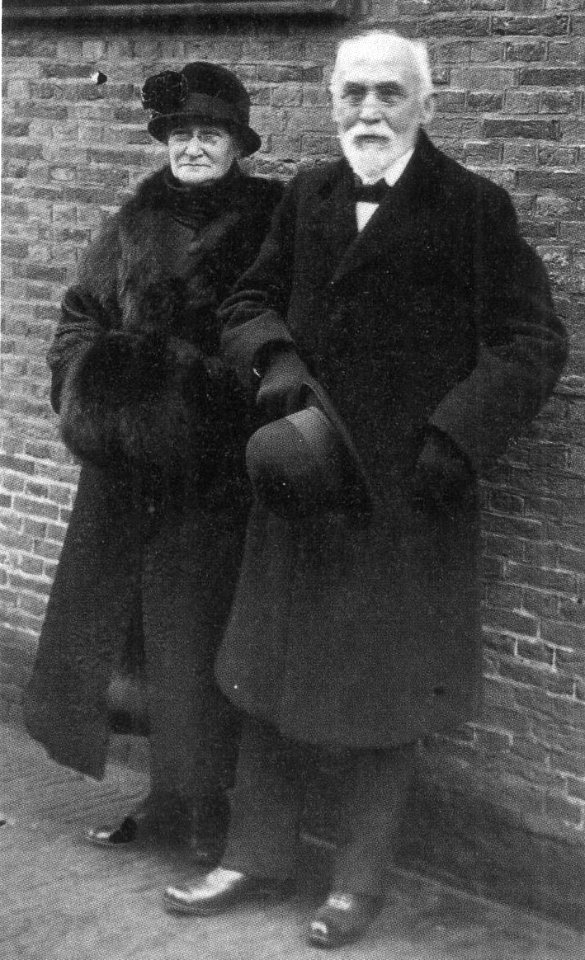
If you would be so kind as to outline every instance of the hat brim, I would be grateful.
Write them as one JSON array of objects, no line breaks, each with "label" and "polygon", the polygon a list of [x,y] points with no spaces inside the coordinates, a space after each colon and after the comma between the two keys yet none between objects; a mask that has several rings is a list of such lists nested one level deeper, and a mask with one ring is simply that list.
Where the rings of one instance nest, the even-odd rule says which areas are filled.
[{"label": "hat brim", "polygon": [[371,514],[372,501],[368,483],[359,455],[345,426],[325,392],[316,384],[303,384],[300,409],[295,413],[262,426],[251,436],[246,449],[246,460],[249,476],[258,499],[273,512],[287,519],[298,519],[330,512],[339,512],[364,519]]},{"label": "hat brim", "polygon": [[304,406],[315,405],[325,414],[336,433],[345,452],[345,462],[349,472],[347,479],[351,479],[353,507],[358,507],[358,512],[366,514],[371,511],[373,503],[373,495],[366,471],[349,430],[326,392],[318,382],[314,381],[303,385],[300,395],[301,402]]},{"label": "hat brim", "polygon": [[238,124],[231,117],[215,116],[206,113],[195,111],[185,111],[169,114],[159,114],[152,117],[147,126],[148,132],[158,141],[166,144],[172,130],[185,122],[213,122],[226,127],[236,136],[242,147],[244,157],[248,156],[257,151],[261,145],[261,138],[251,127]]}]

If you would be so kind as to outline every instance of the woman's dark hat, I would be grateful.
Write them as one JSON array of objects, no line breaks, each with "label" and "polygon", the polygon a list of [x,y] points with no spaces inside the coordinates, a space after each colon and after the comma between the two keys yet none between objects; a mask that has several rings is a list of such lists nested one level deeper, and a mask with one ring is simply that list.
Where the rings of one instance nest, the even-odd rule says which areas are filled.
[{"label": "woman's dark hat", "polygon": [[304,405],[299,411],[265,425],[256,431],[247,443],[246,462],[249,476],[257,499],[274,513],[289,520],[309,517],[333,512],[363,517],[371,512],[371,501],[366,480],[355,447],[329,399],[321,389],[306,385],[304,389]]},{"label": "woman's dark hat", "polygon": [[147,129],[157,140],[166,143],[171,130],[180,123],[197,119],[225,125],[237,135],[243,147],[244,155],[249,155],[259,148],[261,140],[257,133],[249,127],[250,107],[250,98],[243,84],[235,74],[220,65],[204,62],[194,62],[188,64],[179,72],[169,70],[150,77],[144,83],[141,93],[142,103],[145,109],[153,111]]}]

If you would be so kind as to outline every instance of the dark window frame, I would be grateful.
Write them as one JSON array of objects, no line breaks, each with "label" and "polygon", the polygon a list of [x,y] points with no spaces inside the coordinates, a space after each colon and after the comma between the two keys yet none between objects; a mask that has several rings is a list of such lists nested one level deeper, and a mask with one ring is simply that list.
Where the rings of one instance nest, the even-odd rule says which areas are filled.
[{"label": "dark window frame", "polygon": [[311,16],[344,19],[349,19],[361,0],[194,0],[145,0],[141,2],[126,2],[122,0],[81,0],[77,2],[69,0],[44,0],[3,0],[2,17],[4,22],[38,22],[74,20],[99,21],[116,19],[144,22],[166,19],[226,19],[236,17],[262,18]]}]

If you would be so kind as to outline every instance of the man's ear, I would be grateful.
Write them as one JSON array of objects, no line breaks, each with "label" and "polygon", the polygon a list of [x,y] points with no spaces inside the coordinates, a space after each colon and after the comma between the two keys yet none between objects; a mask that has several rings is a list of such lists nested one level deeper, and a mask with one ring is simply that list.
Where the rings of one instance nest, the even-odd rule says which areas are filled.
[{"label": "man's ear", "polygon": [[433,92],[423,97],[421,101],[421,121],[422,125],[428,124],[434,116],[436,107],[436,94]]}]

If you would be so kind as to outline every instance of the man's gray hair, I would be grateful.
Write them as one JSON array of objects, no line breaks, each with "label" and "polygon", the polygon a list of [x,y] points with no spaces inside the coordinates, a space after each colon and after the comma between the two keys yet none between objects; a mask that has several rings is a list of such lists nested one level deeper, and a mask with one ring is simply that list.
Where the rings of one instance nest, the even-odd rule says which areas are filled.
[{"label": "man's gray hair", "polygon": [[426,96],[432,94],[434,89],[430,62],[426,44],[422,41],[414,41],[402,36],[394,31],[373,30],[364,32],[340,42],[338,49],[329,89],[333,93],[338,89],[342,72],[345,64],[355,58],[356,54],[360,54],[378,59],[386,54],[388,58],[392,57],[398,44],[410,54],[414,69],[419,79],[421,96]]}]

